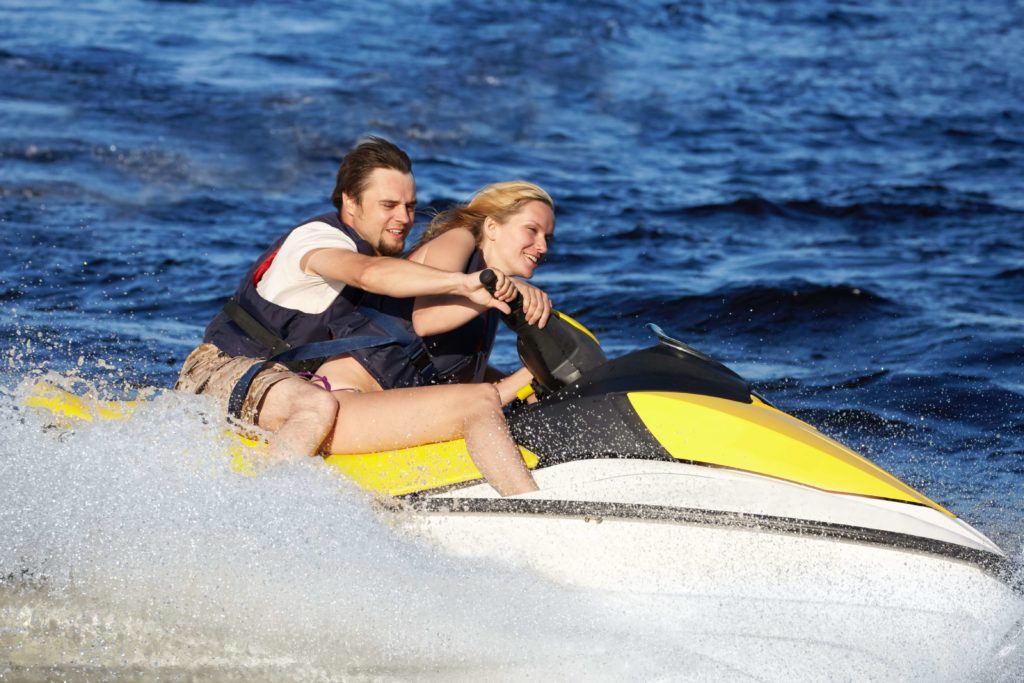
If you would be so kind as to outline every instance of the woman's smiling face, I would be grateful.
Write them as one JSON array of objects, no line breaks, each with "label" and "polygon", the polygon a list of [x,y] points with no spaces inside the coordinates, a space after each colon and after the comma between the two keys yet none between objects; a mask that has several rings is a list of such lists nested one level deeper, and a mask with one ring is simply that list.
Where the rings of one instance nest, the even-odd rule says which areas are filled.
[{"label": "woman's smiling face", "polygon": [[548,251],[554,232],[555,219],[551,207],[542,201],[533,200],[526,203],[503,223],[499,223],[491,218],[485,219],[482,249],[487,265],[497,268],[508,275],[530,278]]}]

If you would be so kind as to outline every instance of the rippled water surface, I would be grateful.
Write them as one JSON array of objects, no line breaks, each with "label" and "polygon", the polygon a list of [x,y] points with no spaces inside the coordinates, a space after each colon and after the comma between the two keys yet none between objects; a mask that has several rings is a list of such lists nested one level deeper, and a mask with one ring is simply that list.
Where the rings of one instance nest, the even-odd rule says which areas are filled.
[{"label": "rippled water surface", "polygon": [[[846,442],[976,525],[1017,557],[1024,543],[1024,8],[1019,2],[929,3],[857,2],[524,2],[495,7],[479,0],[415,2],[44,2],[0,2],[0,429],[0,516],[19,539],[0,548],[0,570],[69,578],[42,601],[32,580],[8,581],[0,603],[0,641],[24,628],[62,671],[92,660],[98,673],[265,672],[406,677],[475,671],[572,676],[553,652],[579,664],[597,642],[610,662],[618,652],[644,652],[643,666],[584,670],[613,677],[699,676],[713,669],[675,667],[659,647],[635,648],[636,627],[591,604],[578,639],[536,599],[512,611],[499,606],[506,569],[459,565],[393,539],[358,495],[309,471],[285,469],[254,488],[178,471],[183,442],[215,463],[220,444],[195,405],[165,397],[151,417],[66,435],[46,434],[22,412],[16,388],[24,376],[44,371],[84,377],[112,397],[172,383],[177,367],[254,255],[296,221],[326,209],[338,160],[361,134],[384,134],[411,152],[425,215],[495,180],[524,177],[546,186],[558,206],[557,247],[535,281],[596,332],[613,355],[649,342],[641,324],[651,320],[740,371],[777,403]],[[337,613],[348,611],[350,647],[326,659],[288,641],[289,604],[320,605],[310,621],[338,628]],[[501,617],[478,628],[463,621],[452,585],[477,585],[476,601]],[[218,582],[254,547],[270,559],[218,598]],[[227,615],[203,617],[201,644],[183,627],[161,639],[144,635],[196,610]],[[355,589],[339,591],[323,577],[348,553],[357,553]],[[302,541],[295,559],[273,549],[304,531],[316,537],[340,528],[328,545]],[[514,654],[537,632],[552,646],[526,662]],[[270,625],[263,641],[227,635],[245,621]],[[386,615],[381,606],[408,602],[409,591],[422,598],[412,615]],[[402,633],[403,617],[422,634],[437,624],[438,641]],[[157,495],[164,477],[191,507]],[[56,658],[71,641],[95,659]],[[917,674],[957,680],[961,670],[941,669]],[[303,487],[324,495],[288,506]],[[506,342],[496,360],[511,366],[515,353]],[[162,588],[152,577],[174,557]],[[394,568],[382,581],[369,570],[383,564]],[[446,660],[436,643],[458,644]]]}]

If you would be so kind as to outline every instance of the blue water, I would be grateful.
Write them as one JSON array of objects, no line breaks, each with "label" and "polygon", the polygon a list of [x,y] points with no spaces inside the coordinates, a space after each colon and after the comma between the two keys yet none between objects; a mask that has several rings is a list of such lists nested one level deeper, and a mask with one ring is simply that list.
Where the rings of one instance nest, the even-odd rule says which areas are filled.
[{"label": "blue water", "polygon": [[[300,219],[325,209],[339,158],[364,133],[382,134],[410,151],[424,216],[492,181],[523,176],[548,188],[557,203],[557,247],[536,279],[561,308],[589,324],[613,355],[650,342],[641,325],[651,320],[739,370],[777,404],[841,439],[960,514],[1017,556],[1024,544],[1024,29],[1024,5],[990,0],[969,3],[807,2],[526,2],[497,7],[480,0],[417,2],[109,2],[0,2],[0,328],[3,390],[9,394],[22,376],[43,369],[112,383],[111,393],[171,384],[179,365],[250,261],[273,238]],[[496,353],[500,365],[515,362],[510,343]]]}]

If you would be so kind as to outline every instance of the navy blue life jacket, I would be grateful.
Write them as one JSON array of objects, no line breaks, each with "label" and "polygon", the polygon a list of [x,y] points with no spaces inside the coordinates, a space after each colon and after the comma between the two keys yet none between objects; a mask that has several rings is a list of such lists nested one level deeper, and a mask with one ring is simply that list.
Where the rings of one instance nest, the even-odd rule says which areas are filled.
[{"label": "navy blue life jacket", "polygon": [[[349,337],[392,339],[392,343],[347,350],[378,382],[383,389],[417,386],[433,382],[435,373],[421,341],[414,335],[410,321],[385,315],[361,306],[367,295],[362,289],[346,285],[332,303],[321,313],[307,313],[275,304],[263,298],[257,291],[257,285],[270,266],[291,230],[270,246],[246,273],[229,305],[215,316],[205,331],[204,341],[215,345],[229,355],[262,358],[274,357],[281,351],[333,340],[342,340]],[[337,213],[327,213],[301,223],[321,222],[332,226],[353,240],[359,253],[374,256],[374,249],[355,230],[341,222]]]},{"label": "navy blue life jacket", "polygon": [[[432,363],[438,374],[438,381],[446,383],[470,383],[483,381],[489,357],[495,338],[500,316],[496,310],[489,309],[463,325],[448,332],[429,336],[423,339]],[[414,298],[400,299],[370,294],[364,301],[364,305],[372,307],[390,316],[411,322]],[[482,254],[478,248],[472,254],[463,272],[471,273],[487,268]]]}]

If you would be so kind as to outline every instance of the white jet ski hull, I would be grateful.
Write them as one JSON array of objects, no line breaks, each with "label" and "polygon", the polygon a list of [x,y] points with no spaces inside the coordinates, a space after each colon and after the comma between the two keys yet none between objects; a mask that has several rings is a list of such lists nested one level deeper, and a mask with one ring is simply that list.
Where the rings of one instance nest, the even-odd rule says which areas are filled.
[{"label": "white jet ski hull", "polygon": [[815,601],[836,604],[882,605],[888,608],[926,610],[942,609],[979,619],[1008,604],[1024,605],[1007,581],[1008,562],[998,547],[966,523],[925,506],[830,493],[750,473],[679,463],[630,460],[582,460],[549,467],[535,473],[542,491],[513,498],[499,498],[488,485],[477,485],[419,499],[412,504],[420,511],[406,522],[414,533],[460,556],[497,559],[520,566],[575,589],[668,596],[727,595]]}]

